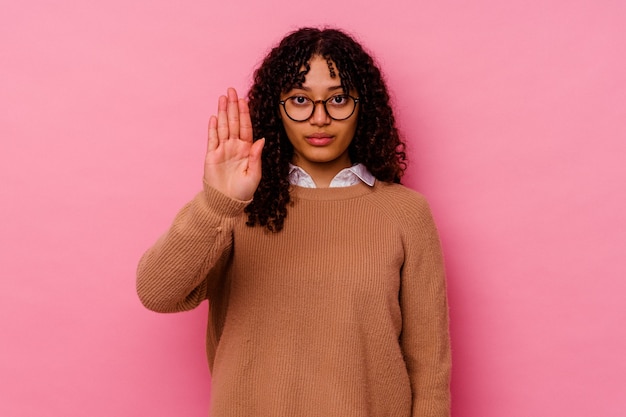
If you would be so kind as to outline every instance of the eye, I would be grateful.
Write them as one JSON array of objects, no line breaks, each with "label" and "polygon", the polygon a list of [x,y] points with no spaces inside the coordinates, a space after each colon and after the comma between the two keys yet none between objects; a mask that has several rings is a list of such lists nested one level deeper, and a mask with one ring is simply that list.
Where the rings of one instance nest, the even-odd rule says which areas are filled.
[{"label": "eye", "polygon": [[311,100],[308,98],[304,96],[294,96],[289,98],[289,100],[293,105],[298,106],[308,106]]},{"label": "eye", "polygon": [[332,96],[328,101],[329,104],[336,107],[343,106],[347,104],[349,99],[347,95],[343,94],[339,94],[339,95]]}]

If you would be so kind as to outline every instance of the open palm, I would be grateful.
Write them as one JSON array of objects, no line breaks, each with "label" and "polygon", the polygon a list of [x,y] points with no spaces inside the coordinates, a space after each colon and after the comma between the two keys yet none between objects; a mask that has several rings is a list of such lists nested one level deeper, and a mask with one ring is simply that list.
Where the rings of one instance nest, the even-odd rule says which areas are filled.
[{"label": "open palm", "polygon": [[233,199],[248,201],[252,198],[261,178],[261,154],[264,143],[264,138],[253,142],[253,133],[249,110],[247,102],[243,99],[238,98],[237,93],[234,88],[229,88],[226,96],[221,96],[218,101],[218,116],[211,116],[209,123],[208,144],[204,167],[204,180],[207,184]]}]

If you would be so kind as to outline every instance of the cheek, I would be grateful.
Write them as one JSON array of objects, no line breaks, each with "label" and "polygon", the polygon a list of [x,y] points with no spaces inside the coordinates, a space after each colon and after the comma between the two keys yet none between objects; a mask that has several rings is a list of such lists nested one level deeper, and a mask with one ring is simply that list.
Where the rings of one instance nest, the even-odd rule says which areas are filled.
[{"label": "cheek", "polygon": [[359,118],[359,113],[358,108],[349,120],[350,123],[349,128],[354,136],[355,131],[356,132],[358,124]]},{"label": "cheek", "polygon": [[351,124],[346,129],[347,136],[348,134],[348,137],[349,135],[351,142],[354,137],[356,132],[357,125],[356,122]]},{"label": "cheek", "polygon": [[283,127],[288,138],[291,143],[293,143],[294,139],[297,135],[297,129],[291,122],[290,124],[288,120],[283,119]]}]

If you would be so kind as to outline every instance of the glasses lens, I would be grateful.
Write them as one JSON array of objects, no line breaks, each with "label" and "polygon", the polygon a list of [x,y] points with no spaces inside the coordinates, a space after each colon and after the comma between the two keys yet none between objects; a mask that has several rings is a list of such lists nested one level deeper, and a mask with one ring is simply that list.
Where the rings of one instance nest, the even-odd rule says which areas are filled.
[{"label": "glasses lens", "polygon": [[302,96],[295,96],[288,98],[285,102],[284,107],[286,112],[288,116],[294,120],[299,121],[303,121],[308,119],[312,115],[314,108],[314,104],[312,100],[306,97]]},{"label": "glasses lens", "polygon": [[346,119],[346,118],[350,117],[354,110],[355,102],[353,98],[347,95],[335,95],[330,98],[325,102],[327,111],[331,118],[338,120]]}]

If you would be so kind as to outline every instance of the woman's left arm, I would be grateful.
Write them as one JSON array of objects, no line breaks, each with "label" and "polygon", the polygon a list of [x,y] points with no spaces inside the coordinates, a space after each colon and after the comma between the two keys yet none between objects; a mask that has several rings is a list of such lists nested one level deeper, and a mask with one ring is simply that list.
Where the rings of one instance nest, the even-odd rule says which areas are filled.
[{"label": "woman's left arm", "polygon": [[422,198],[416,210],[409,215],[409,225],[404,229],[405,261],[402,271],[400,300],[402,312],[402,332],[400,340],[411,382],[413,397],[413,417],[450,417],[450,382],[451,360],[447,298],[444,265],[439,236],[427,202]]}]

